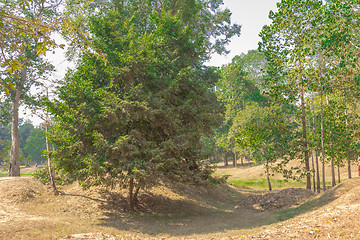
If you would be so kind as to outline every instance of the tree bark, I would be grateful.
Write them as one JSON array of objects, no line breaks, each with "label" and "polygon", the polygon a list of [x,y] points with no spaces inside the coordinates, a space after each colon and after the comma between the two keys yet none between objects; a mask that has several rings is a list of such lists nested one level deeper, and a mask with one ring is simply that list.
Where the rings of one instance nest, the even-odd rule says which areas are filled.
[{"label": "tree bark", "polygon": [[[348,179],[351,179],[352,178],[351,173],[351,155],[349,149],[347,152],[348,159],[347,160]],[[345,108],[346,124],[347,129],[348,127],[348,120],[347,111]]]},{"label": "tree bark", "polygon": [[[315,149],[315,155],[316,173],[316,187],[318,194],[320,191],[320,175],[319,170],[318,153],[316,147]],[[314,141],[316,137],[316,126],[314,104],[314,96],[313,98],[312,107],[313,123],[313,127]]]},{"label": "tree bark", "polygon": [[228,154],[224,153],[224,166],[228,166],[228,160],[227,155]]},{"label": "tree bark", "polygon": [[[58,191],[55,184],[53,171],[50,157],[48,156],[47,160],[48,164],[48,168],[50,180],[50,182],[52,189],[55,194],[58,194]],[[46,137],[46,148],[49,153],[50,150],[49,143],[47,135]],[[46,133],[48,133],[49,129],[48,124],[48,120],[46,120]]]},{"label": "tree bark", "polygon": [[301,120],[302,118],[303,137],[303,148],[305,159],[305,167],[307,172],[306,179],[306,189],[311,190],[311,183],[310,168],[308,152],[307,139],[307,130],[306,123],[305,108],[304,91],[304,87],[302,84],[301,89],[301,101],[302,115]]},{"label": "tree bark", "polygon": [[336,184],[335,175],[334,163],[334,159],[332,158],[331,158],[331,167],[332,181],[332,186],[333,188]]},{"label": "tree bark", "polygon": [[323,117],[323,88],[321,85],[320,96],[320,100],[321,118],[321,139],[322,157],[322,174],[323,188],[324,192],[326,190],[325,173],[325,156],[324,151],[325,153],[324,146],[324,134]]},{"label": "tree bark", "polygon": [[315,166],[314,161],[313,150],[311,150],[312,167],[313,185],[313,189],[315,193],[316,191],[316,181]]},{"label": "tree bark", "polygon": [[318,153],[315,149],[315,159],[316,167],[316,171],[317,185],[316,183],[317,192],[320,193],[320,179],[319,166],[318,157]]},{"label": "tree bark", "polygon": [[131,211],[135,211],[135,207],[134,194],[134,181],[133,177],[130,177],[129,185],[129,189],[128,204]]},{"label": "tree bark", "polygon": [[[332,183],[332,187],[334,187],[336,185],[335,172],[334,159],[335,158],[331,157],[331,167]],[[332,129],[332,125],[330,122],[330,143],[331,149],[334,149],[333,138]],[[327,104],[328,106],[329,104],[329,100],[328,96],[326,96]]]},{"label": "tree bark", "polygon": [[234,151],[234,155],[233,166],[236,167],[237,167],[237,153],[238,152]]},{"label": "tree bark", "polygon": [[[310,147],[311,161],[312,165],[312,169],[313,185],[313,189],[315,193],[316,191],[316,183],[315,168],[314,159],[314,155],[312,147]],[[311,130],[310,120],[308,120],[308,128],[310,134]]]},{"label": "tree bark", "polygon": [[[348,178],[349,179],[351,179],[352,178],[351,173],[351,157],[350,150],[348,150],[347,153],[348,158],[347,161]],[[349,131],[348,126],[348,113],[346,107],[345,109],[345,113],[346,119],[345,117],[346,122],[346,126],[348,132]],[[344,100],[346,104],[346,97],[344,94]]]},{"label": "tree bark", "polygon": [[338,170],[338,183],[342,182],[341,181],[340,176],[340,164],[339,162],[337,166]]},{"label": "tree bark", "polygon": [[270,180],[269,165],[268,161],[266,161],[266,174],[268,186],[269,191],[272,191],[272,188]]},{"label": "tree bark", "polygon": [[138,204],[138,195],[141,188],[142,187],[138,186],[135,191],[134,193],[134,197],[133,195],[135,206],[139,205]]},{"label": "tree bark", "polygon": [[347,163],[348,167],[347,165],[348,173],[348,178],[351,179],[352,178],[351,171],[351,160],[350,156],[348,156]]},{"label": "tree bark", "polygon": [[20,163],[19,156],[20,148],[19,123],[19,110],[20,100],[23,88],[23,86],[26,80],[27,76],[27,69],[28,68],[24,67],[21,70],[21,77],[19,86],[16,86],[14,99],[12,105],[12,115],[11,138],[12,140],[10,154],[9,173],[9,176],[20,176]]}]

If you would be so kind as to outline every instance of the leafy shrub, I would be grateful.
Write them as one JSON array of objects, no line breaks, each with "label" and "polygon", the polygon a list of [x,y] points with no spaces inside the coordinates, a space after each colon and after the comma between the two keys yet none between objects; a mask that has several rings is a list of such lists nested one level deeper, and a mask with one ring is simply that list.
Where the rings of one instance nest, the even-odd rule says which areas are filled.
[{"label": "leafy shrub", "polygon": [[[49,184],[50,182],[50,178],[49,174],[48,167],[44,167],[46,168],[39,169],[32,175],[38,180],[44,184]],[[55,170],[55,181],[57,185],[64,185],[69,184],[73,182],[73,178],[71,178],[68,174],[60,172],[59,170]]]}]

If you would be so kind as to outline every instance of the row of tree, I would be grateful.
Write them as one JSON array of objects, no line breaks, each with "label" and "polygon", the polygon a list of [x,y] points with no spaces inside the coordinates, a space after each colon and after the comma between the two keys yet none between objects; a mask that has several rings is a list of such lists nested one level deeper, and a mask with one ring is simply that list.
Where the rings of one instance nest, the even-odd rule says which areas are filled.
[{"label": "row of tree", "polygon": [[[283,0],[278,4],[278,12],[270,12],[271,24],[264,27],[261,33],[260,52],[251,51],[246,55],[235,57],[233,62],[221,68],[222,78],[218,84],[218,98],[226,108],[225,121],[217,139],[218,146],[227,149],[244,154],[252,154],[254,158],[265,164],[268,176],[271,163],[273,170],[283,172],[284,176],[293,178],[306,177],[306,187],[311,189],[311,176],[313,176],[313,189],[320,191],[322,181],[322,188],[326,190],[325,167],[328,161],[331,167],[332,187],[335,183],[335,166],[338,166],[338,178],[340,179],[340,167],[347,165],[349,178],[351,178],[351,163],[357,160],[359,141],[359,120],[357,107],[359,102],[359,63],[358,58],[360,46],[360,14],[357,1]],[[292,159],[302,159],[303,168],[289,168],[285,166]],[[323,170],[320,177],[320,166]]]}]

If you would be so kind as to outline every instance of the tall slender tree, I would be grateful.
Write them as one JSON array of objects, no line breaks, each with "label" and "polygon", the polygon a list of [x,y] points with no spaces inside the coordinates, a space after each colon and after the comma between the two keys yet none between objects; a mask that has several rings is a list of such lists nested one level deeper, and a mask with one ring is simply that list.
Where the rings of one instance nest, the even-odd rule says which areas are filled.
[{"label": "tall slender tree", "polygon": [[264,27],[260,35],[263,38],[259,48],[265,53],[268,63],[268,81],[269,91],[279,100],[290,102],[300,102],[300,106],[302,127],[302,142],[306,176],[306,188],[311,190],[311,176],[309,160],[308,141],[308,135],[306,125],[305,96],[310,79],[308,77],[306,73],[308,62],[307,56],[310,50],[309,44],[311,41],[312,24],[314,13],[322,5],[322,1],[314,0],[282,0],[278,5],[278,12],[270,12],[269,16],[272,20],[271,25]]},{"label": "tall slender tree", "polygon": [[11,101],[12,106],[11,117],[11,144],[10,157],[9,176],[20,176],[20,170],[19,155],[20,151],[19,122],[19,107],[22,102],[30,99],[28,94],[31,87],[52,70],[52,66],[43,61],[39,54],[45,54],[49,47],[56,45],[50,37],[51,32],[54,31],[57,23],[56,14],[61,0],[37,1],[0,1],[4,8],[1,12],[0,17],[6,21],[2,22],[1,32],[5,29],[6,33],[1,35],[1,39],[2,61],[3,65],[0,73],[2,79],[12,87],[7,89],[6,85],[2,84],[6,94],[11,96],[6,100]]}]

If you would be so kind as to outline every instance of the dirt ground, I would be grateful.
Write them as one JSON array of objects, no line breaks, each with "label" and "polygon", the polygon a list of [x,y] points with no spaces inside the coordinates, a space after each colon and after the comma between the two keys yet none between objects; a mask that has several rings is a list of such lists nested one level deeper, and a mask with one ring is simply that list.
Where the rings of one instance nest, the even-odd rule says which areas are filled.
[{"label": "dirt ground", "polygon": [[[242,237],[241,239],[360,239],[360,222],[358,221],[360,217],[360,178],[358,177],[350,180],[332,189],[326,193],[310,202],[307,203],[303,208],[303,213],[289,220],[261,228],[261,229],[258,233]],[[285,212],[291,216],[292,214],[291,209],[290,211]],[[235,240],[240,238],[231,238]]]},{"label": "dirt ground", "polygon": [[239,208],[243,207],[247,208],[251,208],[258,211],[262,211],[277,210],[287,208],[291,208],[296,207],[307,201],[310,198],[316,194],[309,190],[304,189],[300,188],[288,188],[277,192],[273,192],[264,194],[255,194],[250,196],[244,200],[239,203],[235,208]]},{"label": "dirt ground", "polygon": [[31,177],[0,179],[0,239],[115,239],[245,239],[360,239],[360,224],[358,220],[360,212],[360,178],[351,179],[324,193],[316,195],[304,189],[292,188],[270,193],[249,192],[241,191],[232,186],[222,185],[214,187],[177,185],[171,187],[165,186],[149,189],[141,195],[140,204],[142,210],[136,213],[130,213],[126,208],[126,200],[123,192],[101,188],[93,188],[85,191],[77,184],[61,187],[64,195],[54,196],[48,188]]}]

